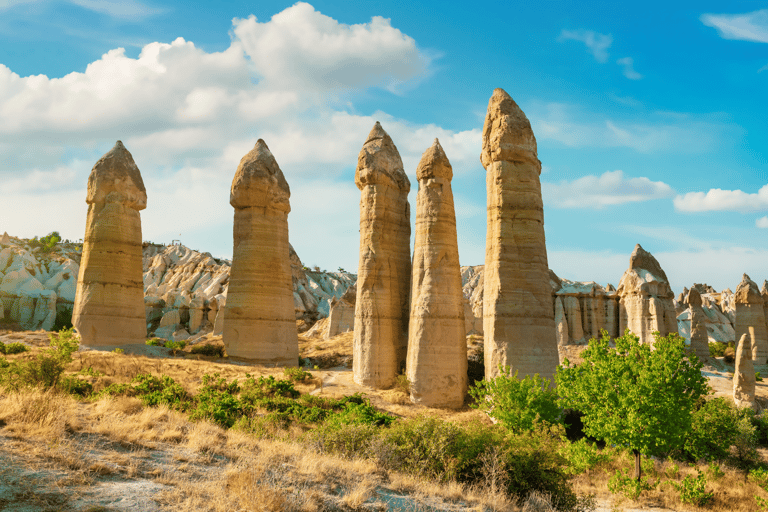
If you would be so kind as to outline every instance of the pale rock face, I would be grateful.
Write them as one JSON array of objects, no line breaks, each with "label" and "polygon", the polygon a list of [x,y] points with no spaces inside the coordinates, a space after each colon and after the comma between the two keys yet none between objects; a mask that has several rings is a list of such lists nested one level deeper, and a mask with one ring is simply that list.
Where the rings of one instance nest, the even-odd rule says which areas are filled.
[{"label": "pale rock face", "polygon": [[410,382],[411,401],[430,407],[458,408],[463,405],[467,384],[467,352],[462,285],[459,260],[454,202],[451,188],[452,168],[439,142],[436,138],[434,143],[423,155],[417,169],[418,189],[415,228],[415,237],[412,276],[411,306],[407,360],[407,376]]},{"label": "pale rock face", "polygon": [[288,236],[289,187],[274,157],[261,138],[252,150],[241,159],[231,187],[230,202],[235,209],[233,258],[229,283],[227,302],[224,312],[223,341],[229,355],[247,358],[262,364],[281,366],[296,366],[298,361],[298,339],[296,330]]},{"label": "pale rock face", "polygon": [[568,322],[568,335],[572,343],[577,344],[583,344],[585,340],[584,332],[582,326],[582,313],[578,298],[573,296],[563,296],[562,299],[564,311]]},{"label": "pale rock face", "polygon": [[358,272],[353,349],[353,368],[354,380],[357,384],[379,388],[390,387],[405,364],[407,352],[411,266],[410,243],[410,211],[407,197],[410,187],[399,153],[391,138],[377,121],[359,154],[355,177],[356,184],[361,191],[360,214],[360,255]]},{"label": "pale rock face", "polygon": [[0,238],[0,245],[2,245],[7,246],[11,244],[10,238],[7,232],[4,232],[3,236],[1,237]]},{"label": "pale rock face", "polygon": [[704,360],[709,357],[709,339],[706,324],[706,317],[702,308],[702,299],[700,294],[697,289],[693,288],[689,292],[686,298],[690,311],[690,345],[693,352],[700,360]]},{"label": "pale rock face", "polygon": [[674,295],[669,285],[666,275],[656,259],[638,244],[631,255],[629,268],[622,277],[617,290],[619,297],[620,333],[628,328],[631,332],[639,337],[641,342],[653,344],[655,340],[652,333],[657,330],[661,336],[666,336],[672,332],[677,332],[677,318],[673,302]]},{"label": "pale rock face", "polygon": [[528,119],[508,94],[501,89],[496,89],[490,100],[483,130],[483,146],[481,161],[486,169],[488,212],[483,304],[486,379],[492,379],[498,374],[500,365],[509,365],[523,376],[537,373],[551,381],[559,361],[544,231],[543,206],[540,181],[541,164],[537,157],[536,141]]},{"label": "pale rock face", "polygon": [[755,373],[754,366],[751,355],[753,351],[750,342],[750,337],[746,334],[742,334],[739,340],[736,353],[734,377],[733,380],[733,396],[735,404],[739,407],[748,407],[755,408],[756,404],[755,399]]},{"label": "pale rock face", "polygon": [[95,164],[89,177],[87,199],[89,207],[73,317],[73,322],[84,346],[125,345],[143,343],[146,334],[142,274],[142,237],[139,211],[146,207],[146,191],[138,168],[126,148],[119,142]]},{"label": "pale rock face", "polygon": [[344,294],[341,298],[332,298],[325,335],[326,339],[337,335],[344,332],[352,331],[354,327],[356,296],[356,286],[351,286]]},{"label": "pale rock face", "polygon": [[570,339],[569,334],[569,330],[567,320],[565,316],[564,308],[562,299],[559,296],[555,298],[555,305],[554,316],[558,346],[563,346],[569,344]]},{"label": "pale rock face", "polygon": [[36,293],[37,297],[33,319],[29,329],[34,330],[40,329],[48,331],[53,328],[56,318],[57,308],[56,310],[57,298],[56,293],[52,290],[41,290]]},{"label": "pale rock face", "polygon": [[766,320],[766,330],[768,333],[768,280],[765,280],[761,289],[761,295],[763,299],[764,316]]},{"label": "pale rock face", "polygon": [[467,335],[472,334],[483,335],[483,265],[461,267],[463,293],[465,301],[464,313],[465,317],[465,329]]},{"label": "pale rock face", "polygon": [[768,332],[766,332],[766,322],[763,298],[757,284],[744,274],[741,282],[738,286],[734,295],[735,303],[735,336],[740,338],[744,333],[748,336],[752,352],[752,359],[760,364],[764,364],[768,356]]}]

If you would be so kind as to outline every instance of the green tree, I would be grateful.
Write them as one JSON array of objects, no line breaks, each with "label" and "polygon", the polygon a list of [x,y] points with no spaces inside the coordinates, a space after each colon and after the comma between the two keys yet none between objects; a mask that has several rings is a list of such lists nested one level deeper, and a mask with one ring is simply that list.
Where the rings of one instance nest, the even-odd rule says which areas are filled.
[{"label": "green tree", "polygon": [[610,348],[610,337],[603,330],[601,339],[592,339],[582,355],[584,362],[574,366],[566,359],[555,375],[561,406],[577,409],[583,413],[584,433],[612,444],[629,448],[635,456],[635,477],[639,482],[641,474],[640,461],[642,455],[664,455],[682,446],[691,429],[692,413],[699,399],[709,393],[706,377],[701,374],[702,365],[695,356],[688,353],[683,338],[676,334],[663,337],[656,332],[654,346],[640,343],[639,338],[628,331],[622,336],[615,339],[615,348]]}]

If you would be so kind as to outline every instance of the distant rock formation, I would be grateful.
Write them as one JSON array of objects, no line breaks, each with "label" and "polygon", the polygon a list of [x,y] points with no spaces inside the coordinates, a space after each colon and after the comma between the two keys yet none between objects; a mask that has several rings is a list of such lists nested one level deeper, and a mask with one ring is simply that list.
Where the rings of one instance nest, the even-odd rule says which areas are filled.
[{"label": "distant rock formation", "polygon": [[755,397],[755,387],[756,383],[755,372],[752,357],[753,349],[751,346],[749,334],[742,334],[739,340],[736,352],[734,376],[733,379],[733,397],[735,404],[739,407],[750,407],[755,408],[756,404]]},{"label": "distant rock formation", "polygon": [[342,333],[352,331],[354,327],[356,296],[356,286],[350,286],[341,298],[334,297],[331,299],[327,325],[324,336],[326,339]]},{"label": "distant rock formation", "polygon": [[466,334],[483,335],[483,265],[467,266],[461,267],[462,285],[462,290],[464,298],[464,306],[465,328]]},{"label": "distant rock formation", "polygon": [[764,314],[766,321],[766,332],[768,332],[768,280],[765,280],[761,289],[761,295],[763,299],[763,304]]},{"label": "distant rock formation", "polygon": [[230,201],[235,210],[233,259],[224,314],[223,341],[229,355],[247,358],[262,364],[281,366],[296,366],[298,362],[298,341],[295,319],[288,237],[288,221],[290,189],[274,157],[263,140],[259,139],[254,148],[241,159],[232,183]]},{"label": "distant rock formation", "polygon": [[146,332],[142,279],[142,243],[140,211],[146,208],[147,196],[140,172],[131,155],[120,140],[114,147],[97,161],[89,176],[87,193],[88,213],[77,286],[77,291],[72,320],[84,346],[111,346],[144,343]]},{"label": "distant rock formation", "polygon": [[701,301],[701,311],[703,315],[696,319],[698,326],[703,326],[708,342],[722,342],[727,343],[736,341],[734,326],[732,318],[735,319],[735,308],[732,315],[727,314],[729,310],[723,310],[721,304],[734,304],[732,298],[733,294],[728,295],[729,291],[718,293],[711,287],[705,284],[693,284],[690,291],[684,287],[683,297],[677,301],[676,310],[680,310],[677,317],[678,329],[679,334],[690,341],[692,333],[692,308],[689,303],[689,295],[694,290],[699,294]]},{"label": "distant rock formation", "polygon": [[766,332],[766,323],[763,298],[757,284],[744,274],[741,282],[738,286],[735,293],[735,335],[740,338],[744,334],[748,335],[752,350],[752,359],[763,365],[768,357],[768,332]]},{"label": "distant rock formation", "polygon": [[652,333],[657,330],[662,336],[666,336],[670,333],[677,332],[677,324],[674,303],[673,305],[674,294],[671,289],[666,275],[656,259],[638,244],[630,257],[629,268],[622,277],[617,290],[619,297],[619,329],[622,334],[627,327],[631,332],[639,337],[641,342],[653,344],[655,340]]},{"label": "distant rock formation", "polygon": [[499,374],[499,365],[508,365],[519,371],[521,377],[537,373],[551,381],[559,361],[551,289],[549,281],[540,179],[541,164],[537,157],[536,141],[528,119],[511,97],[503,89],[496,89],[490,99],[482,136],[483,143],[481,161],[486,170],[487,196],[487,230],[484,275],[484,316],[485,370],[487,380]]},{"label": "distant rock formation", "polygon": [[397,149],[391,138],[377,121],[359,154],[355,177],[355,183],[361,191],[360,214],[360,255],[358,272],[353,351],[353,370],[355,383],[378,388],[385,388],[391,386],[399,372],[404,369],[407,349],[411,265],[410,242],[410,212],[407,198],[410,184]]},{"label": "distant rock formation", "polygon": [[451,188],[452,166],[436,138],[434,143],[423,155],[416,171],[419,184],[415,224],[415,234],[407,363],[407,376],[410,382],[411,401],[430,407],[458,408],[463,405],[467,386],[467,349],[461,275],[460,270],[454,202]]},{"label": "distant rock formation", "polygon": [[687,294],[686,301],[690,309],[690,322],[691,326],[690,335],[690,347],[694,354],[702,361],[709,357],[709,341],[706,323],[706,316],[702,307],[702,298],[698,290],[694,286]]}]

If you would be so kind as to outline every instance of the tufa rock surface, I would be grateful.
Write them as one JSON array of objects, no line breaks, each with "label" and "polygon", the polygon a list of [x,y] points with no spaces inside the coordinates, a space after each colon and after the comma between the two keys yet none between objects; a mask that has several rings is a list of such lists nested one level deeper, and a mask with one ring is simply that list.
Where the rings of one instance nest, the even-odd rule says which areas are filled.
[{"label": "tufa rock surface", "polygon": [[140,210],[146,208],[147,196],[140,172],[131,155],[120,140],[114,147],[96,162],[89,176],[87,193],[88,213],[72,321],[84,346],[111,346],[143,343],[146,333],[142,270],[142,240]]},{"label": "tufa rock surface", "polygon": [[755,372],[751,354],[753,350],[750,343],[750,337],[746,334],[742,334],[739,340],[736,352],[734,376],[733,379],[733,397],[735,404],[739,407],[750,407],[755,408],[756,404],[755,397],[755,387],[756,383]]},{"label": "tufa rock surface", "polygon": [[261,364],[280,366],[296,366],[298,362],[298,340],[295,321],[291,263],[289,258],[288,221],[290,189],[274,157],[263,140],[259,139],[254,148],[241,159],[231,186],[230,203],[235,208],[233,236],[234,240],[233,255],[223,323],[223,342],[229,355],[250,359]]},{"label": "tufa rock surface", "polygon": [[487,198],[487,230],[484,275],[483,329],[486,379],[494,378],[499,373],[499,365],[508,365],[519,371],[521,377],[538,373],[543,377],[552,380],[559,361],[550,278],[548,269],[540,179],[541,164],[538,159],[536,141],[528,119],[511,97],[503,89],[496,89],[490,99],[483,129],[481,161],[486,170]]},{"label": "tufa rock surface", "polygon": [[407,197],[410,187],[399,153],[391,138],[377,122],[371,131],[359,154],[355,177],[356,186],[361,190],[360,215],[360,255],[359,259],[353,345],[353,374],[356,383],[377,388],[386,388],[393,384],[397,375],[404,369],[407,351],[411,265],[410,244],[410,212]]},{"label": "tufa rock surface", "polygon": [[690,347],[694,354],[702,361],[709,357],[709,340],[706,323],[706,316],[702,307],[702,298],[699,292],[696,288],[692,288],[689,292],[685,300],[688,304],[690,311],[690,321],[691,325],[690,336]]},{"label": "tufa rock surface", "polygon": [[630,258],[629,267],[622,277],[617,290],[619,298],[619,332],[623,333],[627,329],[639,337],[641,342],[652,344],[655,340],[652,333],[657,330],[661,336],[666,336],[670,333],[677,332],[677,317],[673,301],[675,296],[669,285],[667,277],[655,257],[637,244]]},{"label": "tufa rock surface", "polygon": [[455,211],[451,186],[452,168],[439,141],[435,139],[434,144],[423,154],[417,169],[418,189],[416,215],[407,364],[407,376],[410,382],[411,401],[430,407],[460,408],[463,404],[467,386],[467,346],[465,334],[464,300],[458,250]]},{"label": "tufa rock surface", "polygon": [[734,295],[735,303],[735,335],[738,339],[745,334],[749,337],[752,351],[752,359],[760,364],[764,363],[768,357],[768,332],[766,332],[766,323],[763,298],[757,284],[745,273],[742,280],[738,286]]}]

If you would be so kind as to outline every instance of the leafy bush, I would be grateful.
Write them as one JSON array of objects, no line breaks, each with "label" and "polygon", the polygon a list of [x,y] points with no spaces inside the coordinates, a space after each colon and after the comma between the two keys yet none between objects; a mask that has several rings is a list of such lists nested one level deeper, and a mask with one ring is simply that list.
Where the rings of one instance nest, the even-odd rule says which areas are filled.
[{"label": "leafy bush", "polygon": [[186,342],[182,340],[176,341],[169,340],[165,342],[164,347],[172,350],[174,355],[179,351],[183,350],[186,346]]},{"label": "leafy bush", "polygon": [[709,342],[709,353],[711,357],[721,357],[724,355],[725,349],[729,346],[725,343],[721,342]]},{"label": "leafy bush", "polygon": [[551,388],[548,380],[542,378],[537,374],[520,379],[516,370],[513,376],[509,366],[499,366],[500,374],[491,381],[478,381],[469,391],[470,396],[474,398],[475,402],[469,406],[483,411],[493,418],[499,421],[507,428],[514,431],[533,430],[539,423],[550,424],[560,423],[562,419],[562,411],[557,404],[557,393]]},{"label": "leafy bush", "polygon": [[47,235],[38,239],[37,235],[32,239],[29,242],[30,247],[35,248],[39,247],[41,251],[47,253],[52,251],[55,246],[61,239],[59,232],[53,231]]},{"label": "leafy bush", "polygon": [[183,387],[177,383],[169,376],[156,377],[150,374],[140,374],[132,379],[129,394],[137,397],[147,406],[153,406],[161,404],[180,411],[186,411],[190,405],[190,397]]},{"label": "leafy bush", "polygon": [[202,345],[196,345],[191,348],[191,353],[196,354],[208,356],[224,357],[224,350],[222,346],[218,345],[208,344]]},{"label": "leafy bush", "polygon": [[370,453],[370,445],[372,440],[378,432],[377,426],[365,423],[326,423],[310,431],[307,437],[307,442],[316,449],[322,452],[331,453],[348,458],[360,457]]},{"label": "leafy bush", "polygon": [[[56,333],[49,333],[50,348],[39,352],[34,359],[27,361],[16,361],[10,362],[0,370],[0,386],[14,390],[28,386],[41,386],[47,388],[53,387],[57,385],[65,368],[72,360],[71,354],[77,350],[79,342],[75,337],[72,329],[67,329]],[[8,344],[5,351],[10,346],[15,344]]]},{"label": "leafy bush", "polygon": [[82,397],[88,397],[93,391],[93,386],[90,382],[80,379],[75,376],[64,376],[59,383],[59,388],[67,393]]},{"label": "leafy bush", "polygon": [[618,469],[609,480],[608,485],[609,490],[614,494],[621,494],[627,498],[635,500],[639,497],[642,492],[654,489],[658,485],[658,481],[653,482],[646,476],[639,479],[629,476],[626,469]]},{"label": "leafy bush", "polygon": [[701,471],[697,470],[698,475],[695,477],[692,475],[687,475],[679,484],[671,481],[671,485],[679,492],[681,502],[688,503],[701,507],[705,506],[708,502],[712,500],[714,496],[714,492],[706,492],[705,488],[707,483],[706,476]]},{"label": "leafy bush", "polygon": [[589,470],[602,462],[610,460],[610,456],[598,449],[595,442],[591,442],[584,438],[578,441],[566,444],[557,452],[569,463],[565,471],[572,475],[577,475]]},{"label": "leafy bush", "polygon": [[731,401],[720,397],[707,401],[693,413],[690,432],[685,440],[684,451],[692,460],[720,461],[724,460],[730,455],[730,447],[735,443],[735,434],[739,413]]},{"label": "leafy bush", "polygon": [[288,367],[284,369],[284,375],[294,382],[303,382],[307,380],[312,378],[312,374],[303,370],[299,367]]},{"label": "leafy bush", "polygon": [[153,338],[145,341],[145,345],[150,346],[164,347],[165,345],[165,341],[159,338]]},{"label": "leafy bush", "polygon": [[242,394],[244,399],[251,401],[267,397],[278,397],[297,398],[300,394],[294,387],[292,382],[288,380],[278,379],[271,375],[266,377],[259,377],[258,379],[248,376],[242,387]]},{"label": "leafy bush", "polygon": [[13,342],[6,345],[0,342],[0,353],[8,355],[11,355],[25,352],[29,350],[27,346],[22,343],[18,342]]}]

